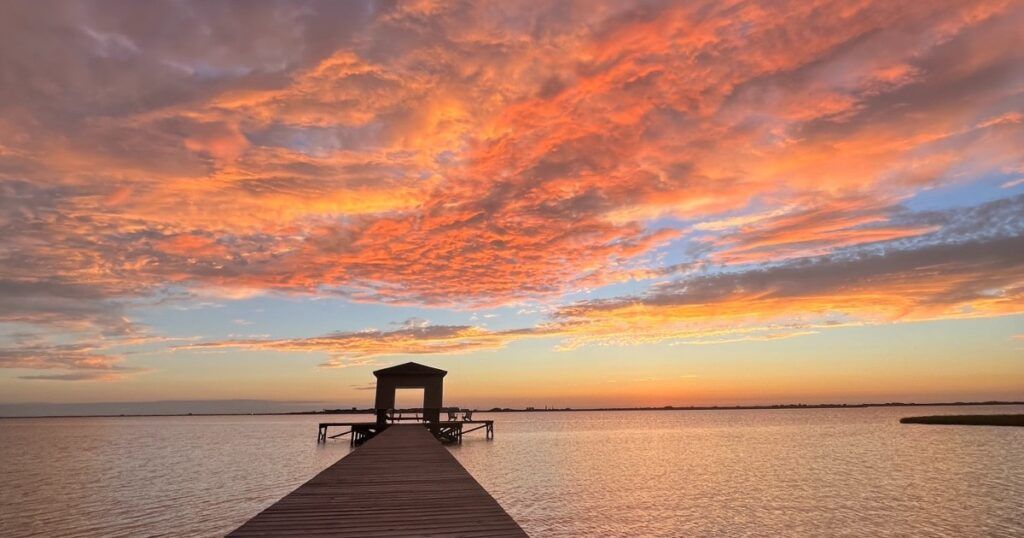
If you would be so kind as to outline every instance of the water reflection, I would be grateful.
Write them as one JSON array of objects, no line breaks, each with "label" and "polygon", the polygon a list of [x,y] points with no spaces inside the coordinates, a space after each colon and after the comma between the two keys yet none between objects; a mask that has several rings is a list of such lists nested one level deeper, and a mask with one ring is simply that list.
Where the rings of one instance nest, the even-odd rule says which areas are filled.
[{"label": "water reflection", "polygon": [[[1021,535],[1024,531],[1024,467],[1019,464],[1024,428],[912,427],[898,424],[898,419],[921,409],[875,408],[837,410],[569,413],[499,415],[495,442],[466,442],[453,453],[531,534],[542,536],[815,535],[939,535],[950,536]],[[928,408],[927,414],[970,413],[970,408]],[[1023,413],[1024,406],[998,408]]]},{"label": "water reflection", "polygon": [[347,453],[348,442],[316,447],[315,437],[317,417],[240,417],[163,417],[0,420],[0,458],[4,463],[4,487],[0,489],[0,536],[57,535],[213,535],[225,533]]},{"label": "water reflection", "polygon": [[[500,414],[479,417],[497,420],[495,441],[471,435],[453,453],[527,531],[536,536],[817,535],[1021,535],[1024,531],[1024,466],[1019,465],[1024,428],[946,427],[898,424],[898,417],[921,413],[922,408],[875,408],[838,410],[684,411]],[[0,420],[0,459],[3,463],[3,486],[0,490],[0,536],[57,535],[217,535],[231,530],[348,452],[348,440],[316,446],[316,416],[251,417],[243,416]],[[959,408],[928,408],[926,414],[979,412]],[[982,412],[1024,412],[1024,406],[985,408]]]}]

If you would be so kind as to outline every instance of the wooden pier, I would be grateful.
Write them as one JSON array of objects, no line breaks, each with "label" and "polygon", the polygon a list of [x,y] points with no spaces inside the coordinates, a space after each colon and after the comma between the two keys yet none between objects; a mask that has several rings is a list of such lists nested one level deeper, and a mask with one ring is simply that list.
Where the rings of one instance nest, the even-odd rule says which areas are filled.
[{"label": "wooden pier", "polygon": [[519,526],[431,433],[424,424],[390,424],[358,448],[235,530],[228,536],[350,536],[373,537],[400,536],[463,536],[468,537],[527,536]]}]

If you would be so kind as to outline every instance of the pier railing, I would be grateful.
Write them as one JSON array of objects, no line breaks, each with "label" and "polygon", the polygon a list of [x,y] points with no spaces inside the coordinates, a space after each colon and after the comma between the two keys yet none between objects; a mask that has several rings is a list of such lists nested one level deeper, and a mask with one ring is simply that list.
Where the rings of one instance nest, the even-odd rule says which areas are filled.
[{"label": "pier railing", "polygon": [[[441,409],[414,409],[403,409],[375,410],[378,420],[374,422],[324,422],[319,424],[317,442],[326,444],[327,440],[348,436],[352,445],[357,446],[379,434],[390,426],[408,422],[420,423],[439,440],[445,443],[461,443],[464,435],[482,429],[486,439],[493,439],[494,433],[493,420],[473,420],[473,410],[462,411],[457,408],[448,408],[444,410],[448,420],[440,420]],[[328,430],[333,427],[348,428],[340,433],[332,434]]]}]

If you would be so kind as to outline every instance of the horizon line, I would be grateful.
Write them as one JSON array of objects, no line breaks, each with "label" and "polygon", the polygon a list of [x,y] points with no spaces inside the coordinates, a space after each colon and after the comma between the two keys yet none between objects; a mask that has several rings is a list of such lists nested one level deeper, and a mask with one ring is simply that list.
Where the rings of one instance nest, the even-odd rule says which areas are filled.
[{"label": "horizon line", "polygon": [[[575,408],[569,407],[557,408],[553,407],[541,408],[532,407],[516,408],[507,407],[479,408],[460,408],[456,409],[484,413],[587,412],[610,411],[703,411],[726,410],[778,410],[801,409],[829,409],[887,407],[991,406],[1004,405],[1024,405],[1024,401],[985,400],[981,401],[927,402],[844,403],[808,404],[800,403],[723,406],[675,406],[671,405],[642,407],[597,407]],[[341,408],[304,411],[276,412],[167,413],[64,415],[0,415],[0,419],[57,418],[129,418],[133,417],[244,416],[270,416],[336,414],[372,414],[374,408],[364,408],[354,407],[350,409]],[[178,402],[189,400],[166,400],[151,402],[119,402],[123,403],[156,403],[173,401]],[[267,402],[271,400],[195,400],[199,401],[261,401]],[[69,404],[52,404],[53,405],[99,405],[103,404]],[[1,404],[5,405],[33,405],[31,404]],[[457,408],[454,406],[445,406],[445,408]]]}]

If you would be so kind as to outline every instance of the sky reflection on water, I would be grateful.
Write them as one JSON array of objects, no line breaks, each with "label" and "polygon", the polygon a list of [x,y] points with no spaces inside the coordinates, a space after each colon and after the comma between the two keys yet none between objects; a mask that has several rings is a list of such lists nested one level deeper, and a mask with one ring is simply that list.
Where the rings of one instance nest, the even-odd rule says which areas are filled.
[{"label": "sky reflection on water", "polygon": [[[528,532],[535,536],[812,535],[908,535],[951,536],[1014,535],[1024,532],[1024,470],[1019,461],[1024,429],[898,425],[900,416],[948,413],[1024,412],[1024,405],[995,408],[880,408],[833,410],[608,412],[496,414],[496,440],[470,438],[452,452]],[[34,535],[213,535],[226,533],[348,452],[347,441],[315,446],[315,416],[258,417],[241,416],[48,419],[0,420],[0,458],[4,463],[4,486],[0,491],[0,535],[11,537]]]}]

